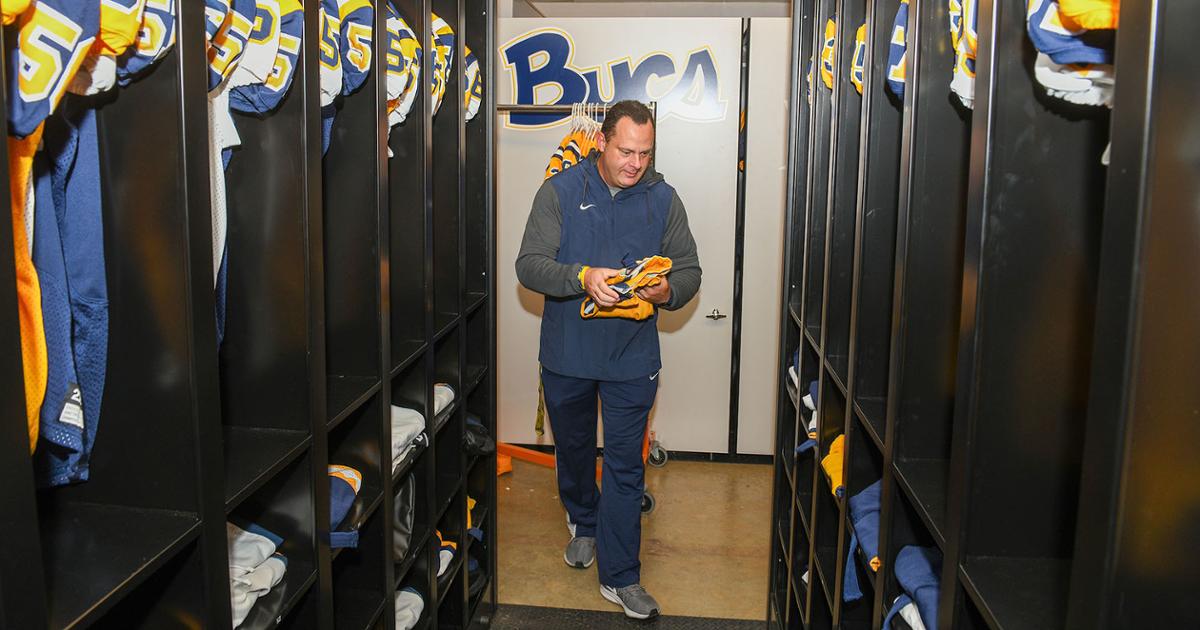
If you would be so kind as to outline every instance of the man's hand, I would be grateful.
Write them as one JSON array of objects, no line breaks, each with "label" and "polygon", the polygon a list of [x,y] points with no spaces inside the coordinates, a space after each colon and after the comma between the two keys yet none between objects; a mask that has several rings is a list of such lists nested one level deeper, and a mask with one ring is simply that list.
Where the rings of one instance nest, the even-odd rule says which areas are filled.
[{"label": "man's hand", "polygon": [[657,283],[643,288],[637,291],[637,295],[644,300],[657,305],[665,304],[671,298],[671,291],[669,282],[666,277],[661,277]]},{"label": "man's hand", "polygon": [[609,268],[591,267],[585,273],[583,283],[586,292],[599,306],[610,307],[614,305],[621,299],[619,294],[608,286],[606,281],[615,276],[619,275],[619,270]]}]

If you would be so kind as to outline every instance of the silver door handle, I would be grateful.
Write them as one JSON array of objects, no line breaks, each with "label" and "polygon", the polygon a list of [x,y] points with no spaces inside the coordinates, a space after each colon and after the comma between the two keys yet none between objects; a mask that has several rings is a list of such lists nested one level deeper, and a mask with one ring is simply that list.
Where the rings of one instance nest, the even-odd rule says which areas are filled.
[{"label": "silver door handle", "polygon": [[713,309],[713,311],[709,314],[705,316],[713,321],[723,319],[727,317],[727,315],[723,314],[717,309]]}]

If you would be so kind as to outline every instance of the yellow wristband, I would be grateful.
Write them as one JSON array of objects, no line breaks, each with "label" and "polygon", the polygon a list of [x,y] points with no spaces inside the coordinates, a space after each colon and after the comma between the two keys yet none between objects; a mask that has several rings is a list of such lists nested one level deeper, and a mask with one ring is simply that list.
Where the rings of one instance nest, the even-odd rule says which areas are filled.
[{"label": "yellow wristband", "polygon": [[586,290],[584,283],[585,274],[589,270],[589,266],[583,265],[578,275],[578,279],[580,284],[581,290]]}]

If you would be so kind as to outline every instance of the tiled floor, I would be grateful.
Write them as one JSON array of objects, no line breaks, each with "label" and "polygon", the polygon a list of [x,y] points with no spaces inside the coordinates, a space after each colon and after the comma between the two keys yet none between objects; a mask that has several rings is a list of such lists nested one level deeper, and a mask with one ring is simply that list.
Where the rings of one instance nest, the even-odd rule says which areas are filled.
[{"label": "tiled floor", "polygon": [[[647,486],[658,502],[655,512],[643,517],[642,582],[659,601],[664,615],[763,620],[767,608],[771,466],[670,461],[663,469],[648,468]],[[498,591],[499,603],[609,611],[617,608],[599,596],[595,565],[586,570],[567,568],[561,556],[569,539],[564,512],[558,499],[552,470],[515,460],[513,473],[499,477]]]}]

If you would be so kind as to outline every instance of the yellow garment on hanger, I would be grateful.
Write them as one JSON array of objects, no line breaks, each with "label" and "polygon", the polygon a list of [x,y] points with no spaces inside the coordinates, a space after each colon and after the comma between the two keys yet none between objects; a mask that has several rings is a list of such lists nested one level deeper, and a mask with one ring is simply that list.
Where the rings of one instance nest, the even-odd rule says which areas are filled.
[{"label": "yellow garment on hanger", "polygon": [[607,284],[623,296],[627,296],[612,307],[606,307],[596,304],[590,296],[586,297],[581,305],[581,318],[588,319],[597,317],[606,318],[622,318],[642,321],[654,315],[655,305],[643,300],[635,292],[642,288],[659,284],[660,278],[671,270],[672,260],[661,255],[639,260],[636,266],[622,270],[618,275],[606,280]]},{"label": "yellow garment on hanger", "polygon": [[1120,0],[1058,0],[1059,13],[1063,20],[1065,26],[1072,30],[1086,29],[1093,30],[1117,29],[1119,20]]},{"label": "yellow garment on hanger", "polygon": [[844,492],[844,435],[839,435],[831,442],[828,454],[822,459],[821,465],[829,481],[832,493],[836,498],[840,498]]},{"label": "yellow garment on hanger", "polygon": [[41,306],[40,284],[32,260],[27,235],[25,215],[28,194],[32,192],[31,183],[33,157],[41,140],[44,124],[39,126],[24,139],[8,137],[11,219],[16,271],[17,298],[27,417],[31,453],[37,445],[40,409],[46,391],[48,370],[48,359]]},{"label": "yellow garment on hanger", "polygon": [[579,163],[593,150],[597,149],[595,134],[576,130],[565,136],[551,158],[545,172],[546,179]]},{"label": "yellow garment on hanger", "polygon": [[822,81],[828,89],[832,89],[833,81],[834,66],[836,62],[836,35],[837,29],[835,17],[831,17],[826,21],[824,36],[824,41],[821,54],[820,73]]}]

